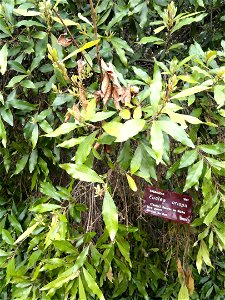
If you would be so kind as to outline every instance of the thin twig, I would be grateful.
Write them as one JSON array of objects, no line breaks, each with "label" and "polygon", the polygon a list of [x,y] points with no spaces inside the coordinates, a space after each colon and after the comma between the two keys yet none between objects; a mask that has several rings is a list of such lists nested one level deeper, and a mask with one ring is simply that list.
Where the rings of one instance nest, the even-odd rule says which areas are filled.
[{"label": "thin twig", "polygon": [[[89,0],[89,1],[91,8],[91,14],[94,30],[95,39],[97,40],[98,38],[97,28],[96,19],[96,15],[92,0]],[[97,42],[96,47],[96,51],[98,63],[100,70],[100,77],[101,81],[103,77],[103,73],[101,63],[101,59],[99,51],[99,46]]]},{"label": "thin twig", "polygon": [[[75,46],[76,46],[79,50],[80,46],[76,41],[73,36],[71,32],[61,17],[58,13],[54,7],[53,10],[57,17],[58,17],[65,28],[68,34],[71,38],[74,45]],[[85,56],[82,52],[80,52],[82,56],[85,60],[92,70],[94,72],[93,68],[92,67],[88,61]]]}]

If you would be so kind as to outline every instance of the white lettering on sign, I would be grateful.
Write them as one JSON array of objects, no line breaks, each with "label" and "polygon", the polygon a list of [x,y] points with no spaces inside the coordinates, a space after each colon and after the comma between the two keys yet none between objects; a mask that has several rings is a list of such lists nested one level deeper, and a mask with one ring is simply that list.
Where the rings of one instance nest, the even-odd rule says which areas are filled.
[{"label": "white lettering on sign", "polygon": [[150,189],[150,192],[161,195],[164,195],[164,193],[159,191],[153,190]]},{"label": "white lettering on sign", "polygon": [[183,207],[187,208],[188,207],[187,204],[183,203],[180,203],[176,201],[172,201],[172,205],[176,206]]},{"label": "white lettering on sign", "polygon": [[161,202],[166,202],[166,199],[163,199],[163,198],[159,196],[149,195],[149,199],[150,199]]}]

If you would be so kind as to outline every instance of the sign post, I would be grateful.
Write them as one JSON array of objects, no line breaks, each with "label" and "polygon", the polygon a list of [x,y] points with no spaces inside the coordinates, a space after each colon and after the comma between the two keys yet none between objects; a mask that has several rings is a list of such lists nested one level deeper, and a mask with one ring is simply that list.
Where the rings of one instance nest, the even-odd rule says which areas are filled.
[{"label": "sign post", "polygon": [[145,191],[144,198],[144,202],[143,209],[145,213],[155,216],[174,221],[180,223],[187,224],[191,224],[192,210],[192,198],[189,196],[169,191],[163,190],[153,187],[147,187]]}]

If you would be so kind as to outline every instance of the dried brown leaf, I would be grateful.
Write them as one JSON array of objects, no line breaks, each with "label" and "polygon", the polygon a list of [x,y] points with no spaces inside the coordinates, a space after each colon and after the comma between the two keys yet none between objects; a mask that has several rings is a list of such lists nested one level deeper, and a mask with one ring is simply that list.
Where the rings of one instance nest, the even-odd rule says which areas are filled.
[{"label": "dried brown leaf", "polygon": [[105,106],[109,99],[112,93],[112,84],[110,83],[109,82],[108,87],[105,94],[104,93],[103,102],[104,107]]},{"label": "dried brown leaf", "polygon": [[118,110],[121,110],[121,108],[119,103],[121,99],[121,88],[120,88],[115,85],[113,85],[112,92],[112,94],[114,101],[115,108]]},{"label": "dried brown leaf", "polygon": [[181,284],[183,284],[185,280],[185,274],[183,269],[182,266],[180,259],[178,257],[177,262],[177,267],[178,277]]},{"label": "dried brown leaf", "polygon": [[65,116],[64,122],[66,123],[70,120],[71,116],[71,113],[69,112],[67,112]]},{"label": "dried brown leaf", "polygon": [[109,270],[106,275],[110,282],[113,282],[113,278],[114,280],[113,275],[112,269],[110,266]]},{"label": "dried brown leaf", "polygon": [[123,99],[125,104],[130,103],[131,99],[131,92],[129,84],[127,88],[125,88],[124,93]]},{"label": "dried brown leaf", "polygon": [[108,76],[107,72],[106,72],[103,79],[101,86],[101,90],[104,96],[106,94],[108,87],[108,86],[110,82],[109,76]]},{"label": "dried brown leaf", "polygon": [[72,39],[70,38],[66,38],[66,34],[61,34],[58,39],[57,42],[58,44],[64,47],[67,47],[72,44]]},{"label": "dried brown leaf", "polygon": [[76,121],[77,120],[79,122],[80,122],[81,116],[79,109],[77,106],[77,105],[74,104],[72,108],[72,113]]},{"label": "dried brown leaf", "polygon": [[193,293],[195,288],[194,285],[194,278],[193,278],[191,270],[188,268],[186,272],[186,284],[190,294],[191,296]]},{"label": "dried brown leaf", "polygon": [[83,68],[85,64],[83,60],[81,59],[80,58],[77,62],[78,70],[78,75],[80,80],[82,80],[82,74]]}]

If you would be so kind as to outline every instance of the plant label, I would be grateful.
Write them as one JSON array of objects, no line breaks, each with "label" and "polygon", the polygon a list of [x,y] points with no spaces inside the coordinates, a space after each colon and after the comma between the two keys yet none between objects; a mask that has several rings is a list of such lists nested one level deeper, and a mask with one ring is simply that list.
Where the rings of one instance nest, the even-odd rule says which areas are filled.
[{"label": "plant label", "polygon": [[163,190],[153,187],[147,187],[145,191],[144,198],[144,202],[143,209],[146,214],[148,214],[170,220],[180,223],[187,224],[191,224],[192,212],[192,198],[189,196],[169,191]]}]

